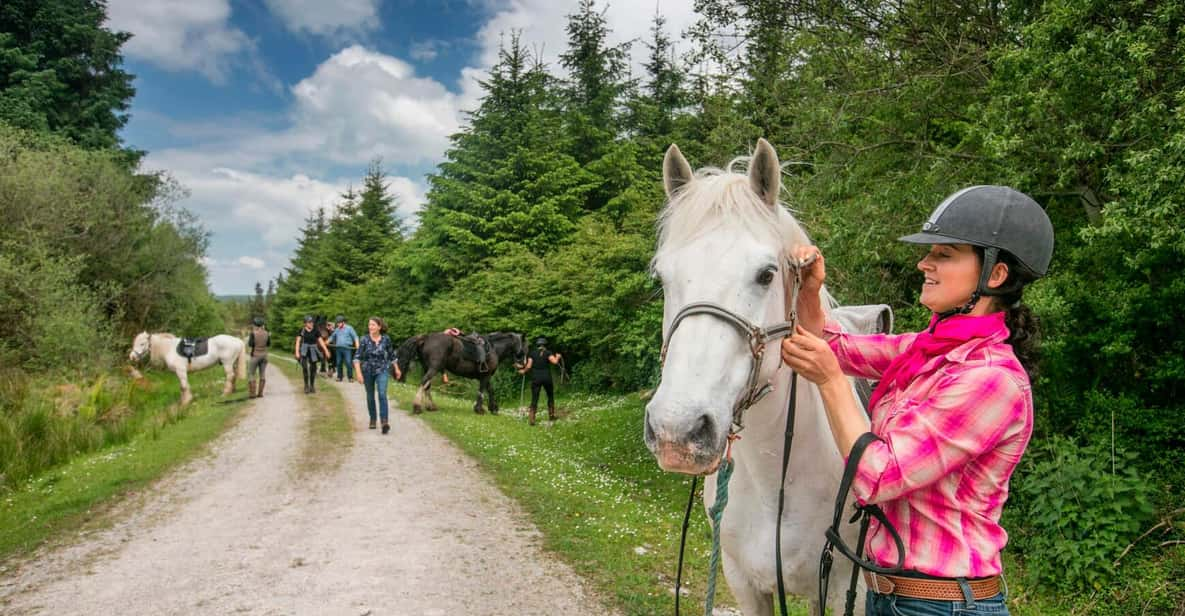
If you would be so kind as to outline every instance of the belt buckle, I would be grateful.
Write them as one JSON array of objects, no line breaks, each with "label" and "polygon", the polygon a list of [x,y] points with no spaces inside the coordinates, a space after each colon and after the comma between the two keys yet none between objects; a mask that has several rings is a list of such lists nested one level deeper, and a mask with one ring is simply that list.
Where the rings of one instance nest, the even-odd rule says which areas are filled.
[{"label": "belt buckle", "polygon": [[[895,584],[891,579],[885,576],[880,576],[876,571],[871,571],[870,576],[874,587],[874,591],[878,594],[891,595],[895,590]],[[882,579],[889,584],[888,590],[882,591],[880,583]]]}]

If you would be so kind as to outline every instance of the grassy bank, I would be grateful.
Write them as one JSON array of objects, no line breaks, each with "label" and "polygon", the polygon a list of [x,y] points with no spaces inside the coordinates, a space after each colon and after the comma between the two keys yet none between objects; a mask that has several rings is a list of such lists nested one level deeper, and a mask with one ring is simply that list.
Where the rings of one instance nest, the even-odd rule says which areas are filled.
[{"label": "grassy bank", "polygon": [[[457,380],[434,396],[442,410],[421,415],[428,424],[482,463],[504,492],[517,500],[529,513],[544,535],[544,546],[558,554],[625,614],[648,615],[671,612],[680,526],[688,495],[688,479],[659,471],[640,438],[641,404],[636,398],[582,395],[560,396],[561,420],[549,425],[545,419],[533,428],[515,407],[517,400],[506,399],[500,416],[473,414],[469,386]],[[689,535],[684,581],[690,593],[683,601],[687,613],[702,612],[711,531],[700,506],[696,506]],[[409,409],[414,387],[395,383],[391,392],[402,408]],[[716,605],[734,605],[721,578]]]},{"label": "grassy bank", "polygon": [[179,397],[175,376],[157,371],[148,372],[145,380],[136,383],[112,385],[117,392],[129,386],[125,411],[128,415],[116,433],[121,439],[87,453],[76,454],[67,461],[5,488],[0,495],[0,559],[29,552],[58,533],[98,523],[105,506],[134,492],[201,451],[204,445],[223,431],[244,405],[246,394],[243,387],[226,400],[220,397],[224,374],[217,369],[192,374],[189,380],[197,400],[184,410],[177,405]]},{"label": "grassy bank", "polygon": [[[318,393],[312,398],[297,397],[297,401],[316,403],[308,405],[308,415],[302,447],[297,464],[299,473],[324,473],[333,471],[339,466],[353,443],[353,429],[344,398],[336,386],[329,384],[332,380],[318,376]],[[297,387],[302,381],[301,369],[291,357],[274,354],[270,355],[269,364],[277,369]]]},{"label": "grassy bank", "polygon": [[[479,461],[504,491],[523,505],[543,533],[546,547],[568,562],[626,614],[670,613],[680,524],[688,487],[686,479],[659,470],[641,440],[642,403],[636,397],[602,396],[574,393],[560,396],[561,420],[550,426],[544,419],[532,429],[514,399],[504,395],[506,406],[499,417],[472,413],[472,385],[458,379],[447,387],[434,386],[441,412],[421,415],[423,420]],[[1175,578],[1167,572],[1180,570],[1185,556],[1161,549],[1152,553],[1113,588],[1064,595],[1025,584],[1025,571],[1012,550],[1005,553],[1011,612],[1016,616],[1073,616],[1091,614],[1117,615],[1131,613],[1171,614],[1172,597],[1168,597],[1162,581]],[[689,541],[687,569],[689,613],[702,609],[711,531],[701,507],[696,506]],[[415,388],[395,383],[391,394],[408,410]],[[733,604],[726,591],[719,596],[718,605]]]}]

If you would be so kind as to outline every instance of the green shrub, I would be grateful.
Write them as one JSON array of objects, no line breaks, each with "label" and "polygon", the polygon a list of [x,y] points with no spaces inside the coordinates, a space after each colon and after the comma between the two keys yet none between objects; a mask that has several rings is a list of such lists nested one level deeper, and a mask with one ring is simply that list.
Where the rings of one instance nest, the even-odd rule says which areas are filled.
[{"label": "green shrub", "polygon": [[1135,454],[1119,454],[1113,459],[1108,448],[1101,446],[1081,446],[1073,439],[1057,436],[1033,444],[1029,457],[1014,483],[1014,492],[1020,498],[1013,511],[1021,527],[1014,537],[1022,548],[1027,572],[1036,584],[1069,591],[1103,588],[1113,573],[1112,563],[1124,548],[1137,537],[1153,514],[1151,499],[1152,487],[1131,464]]}]

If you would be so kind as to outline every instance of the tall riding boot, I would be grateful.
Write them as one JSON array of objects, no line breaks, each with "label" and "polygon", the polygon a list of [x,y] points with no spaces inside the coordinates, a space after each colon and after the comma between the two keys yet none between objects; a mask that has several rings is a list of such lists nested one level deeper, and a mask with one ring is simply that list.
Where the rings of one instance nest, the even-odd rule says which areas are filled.
[{"label": "tall riding boot", "polygon": [[250,399],[257,397],[256,392],[256,380],[249,380],[248,384],[249,398]]},{"label": "tall riding boot", "polygon": [[548,409],[548,421],[554,421],[556,418],[555,412],[555,408],[554,404],[549,404]]},{"label": "tall riding boot", "polygon": [[537,410],[535,406],[530,406],[529,409],[528,420],[529,418],[529,425],[534,426],[536,422],[536,410]]},{"label": "tall riding boot", "polygon": [[256,397],[263,397],[264,390],[266,379],[260,378],[258,385],[258,389],[256,393]]}]

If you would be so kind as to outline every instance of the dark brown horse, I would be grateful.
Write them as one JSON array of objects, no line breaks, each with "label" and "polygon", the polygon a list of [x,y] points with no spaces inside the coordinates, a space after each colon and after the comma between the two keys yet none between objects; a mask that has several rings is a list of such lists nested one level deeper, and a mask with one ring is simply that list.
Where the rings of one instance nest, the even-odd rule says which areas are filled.
[{"label": "dark brown horse", "polygon": [[446,370],[454,375],[479,380],[479,386],[474,411],[479,414],[484,413],[483,400],[487,395],[489,409],[492,414],[498,413],[498,406],[490,382],[499,365],[508,360],[517,366],[525,363],[527,350],[523,334],[510,332],[494,332],[484,336],[490,347],[484,361],[480,364],[466,355],[461,338],[444,333],[434,333],[415,336],[406,340],[396,353],[402,374],[406,375],[412,359],[418,358],[424,368],[424,374],[413,404],[413,413],[420,413],[425,408],[431,411],[437,410],[430,391],[433,377]]}]

